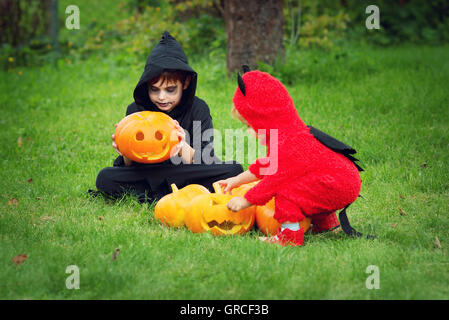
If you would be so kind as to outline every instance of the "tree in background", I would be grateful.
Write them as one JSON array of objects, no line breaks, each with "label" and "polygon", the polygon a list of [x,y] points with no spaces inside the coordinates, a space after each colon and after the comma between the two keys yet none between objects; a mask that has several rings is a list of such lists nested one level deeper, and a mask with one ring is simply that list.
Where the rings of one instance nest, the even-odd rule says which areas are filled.
[{"label": "tree in background", "polygon": [[[249,0],[245,1],[229,0],[139,0],[101,1],[79,0],[75,1],[82,13],[83,27],[79,30],[70,30],[64,27],[65,7],[71,0],[0,0],[0,68],[13,68],[20,65],[36,65],[64,57],[67,61],[85,58],[91,54],[111,54],[119,63],[134,64],[142,59],[158,41],[163,31],[167,30],[179,40],[189,57],[215,57],[227,64],[226,68],[222,65],[214,67],[231,73],[245,64],[255,67],[282,65],[286,72],[293,69],[290,65],[298,60],[295,54],[312,48],[325,51],[338,50],[347,42],[368,43],[385,46],[409,42],[416,43],[439,44],[449,42],[449,2],[445,0],[428,1],[424,0],[375,0],[376,5],[380,8],[380,30],[367,30],[365,23],[367,15],[364,9],[373,2],[369,0]],[[62,54],[54,54],[58,46]],[[59,21],[57,14],[59,1]]]},{"label": "tree in background", "polygon": [[239,1],[241,0],[226,0],[224,3],[224,14],[227,38],[227,54],[226,59],[228,72],[232,72],[238,70],[244,63],[252,67],[256,67],[258,62],[271,63],[279,56],[282,56],[284,52],[283,35],[283,27],[284,21],[282,0],[267,0],[263,1],[253,0]]},{"label": "tree in background", "polygon": [[57,21],[53,21],[56,17],[52,14],[57,8],[57,0],[2,0],[0,3],[0,28],[2,31],[0,34],[0,44],[8,44],[14,47],[26,44],[33,39],[40,37],[57,35]]}]

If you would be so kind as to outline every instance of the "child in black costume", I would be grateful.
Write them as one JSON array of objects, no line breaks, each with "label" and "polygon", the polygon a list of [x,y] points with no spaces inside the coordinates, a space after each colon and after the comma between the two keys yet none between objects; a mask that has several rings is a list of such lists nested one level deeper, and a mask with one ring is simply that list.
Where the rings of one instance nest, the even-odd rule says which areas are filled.
[{"label": "child in black costume", "polygon": [[202,100],[195,96],[197,80],[197,74],[188,64],[187,58],[181,46],[166,30],[159,43],[152,50],[147,60],[144,71],[134,91],[134,102],[127,107],[126,115],[141,111],[157,111],[165,113],[177,121],[178,134],[181,138],[181,142],[177,147],[178,155],[161,163],[151,164],[143,164],[134,162],[120,154],[115,144],[113,135],[113,146],[120,155],[115,160],[112,167],[108,167],[101,170],[97,177],[96,183],[98,190],[114,197],[121,197],[126,191],[136,195],[140,201],[152,202],[171,192],[170,184],[174,183],[180,188],[192,183],[201,184],[213,192],[212,183],[216,181],[237,175],[244,171],[239,163],[223,163],[214,155],[212,130],[213,126],[208,105]]}]

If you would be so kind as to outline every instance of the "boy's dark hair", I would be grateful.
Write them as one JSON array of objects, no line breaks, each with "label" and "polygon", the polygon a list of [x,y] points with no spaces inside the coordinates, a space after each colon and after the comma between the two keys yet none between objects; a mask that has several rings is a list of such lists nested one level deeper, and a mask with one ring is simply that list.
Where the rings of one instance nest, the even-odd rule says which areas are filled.
[{"label": "boy's dark hair", "polygon": [[175,82],[179,80],[182,83],[183,87],[189,75],[189,73],[179,70],[163,70],[165,71],[158,76],[157,76],[148,80],[147,84],[150,86],[156,83],[161,79],[162,79],[162,83],[163,85],[166,81],[171,82]]}]

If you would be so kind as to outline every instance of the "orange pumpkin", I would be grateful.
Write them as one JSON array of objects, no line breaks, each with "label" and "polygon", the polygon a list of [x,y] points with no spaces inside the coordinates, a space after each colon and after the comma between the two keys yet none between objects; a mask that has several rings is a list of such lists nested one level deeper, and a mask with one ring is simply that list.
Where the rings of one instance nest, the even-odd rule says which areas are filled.
[{"label": "orange pumpkin", "polygon": [[115,133],[115,140],[117,147],[122,154],[131,160],[142,163],[155,163],[164,161],[170,158],[175,150],[175,146],[179,143],[180,139],[176,133],[176,128],[174,120],[167,115],[161,112],[143,111],[131,114],[122,119],[117,126]]},{"label": "orange pumpkin", "polygon": [[[248,183],[249,184],[244,184],[238,187],[231,190],[233,196],[239,196],[243,197],[246,193],[249,190],[259,182],[257,180],[256,182]],[[216,187],[214,184],[214,189],[219,188],[219,186]]]},{"label": "orange pumpkin", "polygon": [[255,207],[253,206],[235,213],[227,208],[227,204],[231,198],[237,195],[222,194],[219,186],[214,184],[215,193],[200,195],[191,200],[185,216],[185,223],[188,229],[195,233],[209,232],[214,235],[233,235],[246,233],[253,227],[255,220]]},{"label": "orange pumpkin", "polygon": [[[272,198],[266,205],[262,206],[256,206],[256,224],[259,230],[266,235],[269,236],[275,235],[280,227],[280,223],[273,217],[275,212],[275,198]],[[304,229],[304,233],[310,228],[311,218],[306,217],[305,219],[300,222],[300,227]]]},{"label": "orange pumpkin", "polygon": [[188,185],[178,190],[177,185],[173,184],[171,185],[173,192],[161,198],[157,203],[154,209],[154,213],[155,219],[170,227],[180,227],[184,226],[184,219],[188,205],[193,198],[202,194],[208,194],[210,193],[208,189],[201,185],[195,184]]}]

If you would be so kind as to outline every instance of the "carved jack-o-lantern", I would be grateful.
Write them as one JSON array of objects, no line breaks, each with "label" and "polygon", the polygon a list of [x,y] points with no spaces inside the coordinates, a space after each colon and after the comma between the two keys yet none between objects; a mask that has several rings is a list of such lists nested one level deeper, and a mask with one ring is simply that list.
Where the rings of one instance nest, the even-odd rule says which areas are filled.
[{"label": "carved jack-o-lantern", "polygon": [[171,185],[173,192],[161,198],[157,203],[154,209],[154,213],[155,219],[160,221],[167,226],[176,227],[184,226],[184,219],[188,205],[193,198],[202,194],[208,194],[210,193],[208,189],[201,185],[195,184],[188,185],[178,190],[177,185],[173,184]]},{"label": "carved jack-o-lantern", "polygon": [[215,193],[201,195],[194,198],[190,203],[185,216],[185,224],[192,232],[196,233],[209,232],[214,235],[234,235],[248,232],[253,227],[255,220],[255,206],[236,212],[231,211],[227,207],[227,202],[236,195],[223,194],[218,186],[214,184]]},{"label": "carved jack-o-lantern", "polygon": [[[280,227],[281,226],[277,220],[273,217],[275,212],[275,197],[268,202],[268,203],[263,206],[256,206],[256,224],[259,230],[266,235],[269,236],[275,235]],[[311,222],[311,218],[306,217],[304,220],[300,221],[300,227],[304,229],[305,233],[310,227]]]},{"label": "carved jack-o-lantern", "polygon": [[180,139],[176,133],[176,128],[174,120],[167,115],[161,112],[143,111],[131,114],[122,119],[117,126],[115,133],[115,140],[117,147],[122,154],[131,160],[142,163],[155,163],[164,161],[170,158],[175,150],[175,146],[179,143]]}]

